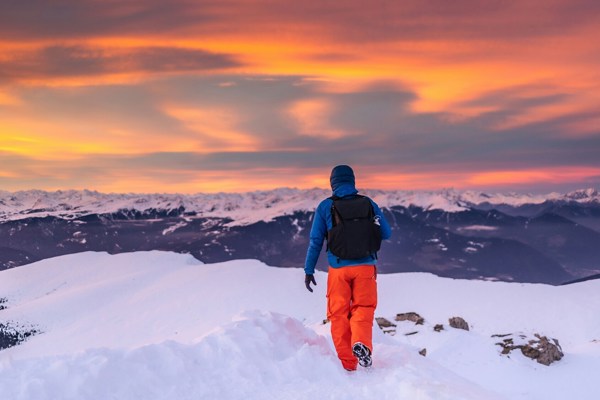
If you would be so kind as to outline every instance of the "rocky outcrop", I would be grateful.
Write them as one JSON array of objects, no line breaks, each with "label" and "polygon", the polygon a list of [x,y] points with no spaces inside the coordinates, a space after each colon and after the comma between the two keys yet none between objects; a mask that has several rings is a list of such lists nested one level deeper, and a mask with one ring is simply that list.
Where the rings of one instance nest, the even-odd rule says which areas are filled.
[{"label": "rocky outcrop", "polygon": [[459,317],[453,317],[449,319],[449,325],[454,328],[458,329],[462,329],[468,331],[469,331],[469,327],[468,324],[463,318]]},{"label": "rocky outcrop", "polygon": [[387,319],[382,317],[376,317],[375,319],[378,325],[383,332],[387,334],[394,335],[395,335],[396,331],[396,326],[398,326]]},{"label": "rocky outcrop", "polygon": [[536,333],[535,339],[527,338],[527,336],[522,334],[517,335],[513,334],[497,335],[491,336],[503,339],[495,344],[502,348],[501,354],[508,355],[513,351],[519,349],[523,355],[536,361],[539,363],[547,366],[556,361],[559,361],[564,355],[561,347],[557,339],[549,338]]},{"label": "rocky outcrop", "polygon": [[[2,350],[19,344],[34,335],[40,333],[39,329],[12,321],[0,320],[0,350]],[[0,297],[0,311],[4,310],[8,308],[8,299],[4,297]],[[4,314],[0,313],[0,317]]]},{"label": "rocky outcrop", "polygon": [[[492,335],[493,338],[498,338],[501,340],[495,344],[501,346],[501,355],[510,355],[512,351],[518,350],[527,357],[543,365],[549,365],[563,358],[564,354],[558,340],[535,333],[533,338],[529,338],[525,335],[519,334]],[[411,324],[397,325],[388,319],[381,317],[377,317],[376,320],[378,325],[383,332],[387,334],[394,335],[399,332],[405,336],[417,335],[424,330]],[[412,322],[416,325],[425,325],[425,319],[416,312],[398,313],[394,319],[401,322],[406,321]],[[469,325],[466,320],[461,317],[455,316],[448,319],[449,324],[452,328],[470,331]],[[446,331],[443,324],[436,324],[432,326],[435,332],[439,332]],[[421,355],[425,356],[428,351],[424,348],[419,351]],[[427,329],[433,329],[429,323]],[[597,339],[591,342],[599,342]]]},{"label": "rocky outcrop", "polygon": [[406,312],[408,313],[403,313],[397,314],[395,320],[398,321],[410,321],[414,322],[416,325],[423,325],[425,321],[425,319],[415,312]]},{"label": "rocky outcrop", "polygon": [[38,329],[17,325],[10,322],[0,322],[0,350],[15,346],[26,340],[32,336],[36,334],[40,333]]},{"label": "rocky outcrop", "polygon": [[[549,365],[556,361],[562,359],[564,355],[557,339],[549,338],[538,333],[534,334],[534,338],[528,338],[526,335],[509,333],[504,335],[492,335],[492,337],[501,339],[495,344],[502,348],[501,354],[508,355],[515,350],[519,350],[523,355],[532,359],[543,365]],[[425,325],[425,318],[415,312],[404,313],[396,314],[395,320],[401,322],[405,321],[414,322],[415,325]],[[391,335],[395,335],[400,326],[385,318],[381,317],[374,318],[383,332]],[[469,324],[461,317],[454,317],[448,319],[448,322],[452,328],[469,331]],[[422,331],[412,325],[413,324],[403,325],[401,331],[403,335],[408,336],[419,334]],[[440,332],[445,331],[443,324],[436,324],[432,327],[435,332]],[[424,348],[418,352],[423,356],[427,355],[427,350]],[[428,329],[432,328],[430,324]],[[592,342],[598,342],[597,339]]]}]

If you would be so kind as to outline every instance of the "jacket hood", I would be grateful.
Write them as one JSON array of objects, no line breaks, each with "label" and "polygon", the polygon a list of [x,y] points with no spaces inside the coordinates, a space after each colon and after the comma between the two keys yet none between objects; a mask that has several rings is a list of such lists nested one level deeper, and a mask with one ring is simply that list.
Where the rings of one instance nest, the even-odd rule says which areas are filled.
[{"label": "jacket hood", "polygon": [[331,173],[330,180],[331,187],[334,195],[338,197],[343,197],[349,195],[355,194],[358,192],[355,187],[355,178],[354,173],[351,167],[346,165],[339,165],[334,167]]}]

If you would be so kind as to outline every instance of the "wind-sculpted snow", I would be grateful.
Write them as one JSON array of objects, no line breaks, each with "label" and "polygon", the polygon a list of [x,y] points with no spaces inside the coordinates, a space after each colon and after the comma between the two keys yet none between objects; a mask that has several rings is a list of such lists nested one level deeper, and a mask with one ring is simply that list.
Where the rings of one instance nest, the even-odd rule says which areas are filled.
[{"label": "wind-sculpted snow", "polygon": [[[326,337],[305,326],[298,320],[279,314],[255,312],[247,312],[239,319],[202,338],[196,344],[187,344],[171,341],[148,345],[128,350],[99,348],[72,355],[47,357],[30,360],[20,360],[0,369],[0,388],[3,398],[47,400],[63,399],[100,400],[113,398],[122,399],[220,399],[293,399],[308,398],[353,400],[413,398],[439,400],[449,399],[476,400],[502,398],[434,364],[425,362],[401,347],[388,345],[385,352],[372,372],[367,374],[349,374],[342,370]],[[10,383],[23,381],[23,386]]]},{"label": "wind-sculpted snow", "polygon": [[[399,322],[394,337],[374,328],[374,368],[350,373],[343,369],[335,355],[328,324],[322,324],[325,314],[326,274],[317,271],[315,293],[308,293],[303,286],[303,270],[274,268],[250,259],[204,265],[188,255],[154,251],[111,255],[91,252],[59,257],[0,272],[0,295],[9,306],[0,311],[0,319],[38,326],[41,332],[19,345],[0,351],[0,399],[20,400],[71,399],[84,400],[129,399],[329,399],[520,400],[597,399],[596,376],[600,363],[600,321],[595,317],[600,311],[600,282],[594,281],[559,287],[545,285],[453,280],[420,273],[379,275],[379,316],[392,320],[398,312],[417,311],[425,320],[417,328],[411,321]],[[566,357],[548,368],[519,355],[501,356],[493,334],[517,333],[532,334],[538,332],[559,339]],[[472,328],[468,332],[447,327],[448,317],[462,315]],[[438,322],[447,325],[440,333],[432,329]],[[426,358],[417,353],[426,346]]]},{"label": "wind-sculpted snow", "polygon": [[[269,221],[278,216],[290,215],[298,211],[313,211],[320,200],[331,195],[330,190],[318,189],[304,190],[283,188],[269,191],[260,191],[244,193],[227,193],[184,195],[180,194],[106,194],[93,191],[65,191],[47,192],[38,190],[15,192],[0,191],[0,221],[14,220],[33,217],[43,217],[50,216],[73,219],[92,214],[112,214],[124,211],[132,211],[151,216],[158,212],[165,212],[174,215],[182,215],[232,219],[232,225],[244,225],[262,221]],[[588,189],[565,194],[552,193],[545,195],[517,194],[487,194],[483,192],[446,190],[436,192],[364,190],[360,192],[371,197],[383,207],[404,206],[416,206],[426,210],[435,209],[453,212],[464,210],[474,205],[485,203],[518,206],[526,204],[539,204],[549,200],[588,203],[600,203],[600,195],[596,190]]]}]

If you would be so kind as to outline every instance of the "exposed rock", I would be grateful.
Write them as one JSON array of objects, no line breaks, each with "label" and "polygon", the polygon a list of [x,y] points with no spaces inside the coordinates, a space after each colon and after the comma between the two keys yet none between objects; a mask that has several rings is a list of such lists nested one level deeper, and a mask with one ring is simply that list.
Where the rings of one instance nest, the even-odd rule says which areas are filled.
[{"label": "exposed rock", "polygon": [[414,331],[412,332],[405,333],[405,336],[409,336],[414,335],[420,332],[416,331]]},{"label": "exposed rock", "polygon": [[458,329],[462,329],[468,331],[469,331],[469,327],[468,324],[463,318],[459,317],[453,317],[449,319],[449,325],[454,328]]},{"label": "exposed rock", "polygon": [[502,347],[501,354],[508,355],[514,350],[519,349],[523,355],[536,361],[541,364],[548,366],[555,361],[559,361],[564,355],[557,339],[550,339],[537,333],[534,335],[536,339],[529,339],[524,335],[507,334],[501,335],[491,335],[494,337],[503,338],[502,341],[495,344]]},{"label": "exposed rock", "polygon": [[388,319],[380,317],[376,317],[375,319],[378,325],[383,332],[391,335],[395,335],[396,331],[396,327],[397,325],[388,320]]},{"label": "exposed rock", "polygon": [[0,310],[3,310],[7,308],[4,304],[7,303],[8,300],[5,298],[0,298]]},{"label": "exposed rock", "polygon": [[423,356],[426,356],[427,350],[428,349],[424,348],[423,349],[419,351],[419,354]]},{"label": "exposed rock", "polygon": [[36,334],[41,333],[37,329],[30,327],[26,327],[18,325],[12,324],[9,322],[0,323],[0,350],[15,346],[26,340],[30,337]]},{"label": "exposed rock", "polygon": [[555,361],[559,361],[564,355],[557,339],[551,339],[552,343],[547,337],[537,334],[535,335],[538,340],[531,340],[528,345],[523,347],[521,350],[523,354],[531,358],[536,359],[538,363],[548,366]]},{"label": "exposed rock", "polygon": [[444,330],[444,326],[441,324],[436,324],[433,329],[435,330],[433,331],[439,332],[443,330]]},{"label": "exposed rock", "polygon": [[[501,355],[507,355],[512,351],[517,348],[518,348],[514,343],[514,338],[513,340],[512,334],[496,334],[491,337],[504,338],[502,341],[495,344],[498,345],[502,347]],[[527,336],[521,335],[518,336],[522,339],[525,339],[526,337]]]},{"label": "exposed rock", "polygon": [[403,313],[397,314],[396,318],[394,319],[397,321],[411,321],[415,323],[417,325],[423,325],[425,320],[418,313],[414,312],[406,312],[408,313]]},{"label": "exposed rock", "polygon": [[396,324],[394,324],[390,321],[385,318],[380,317],[376,317],[375,319],[379,326],[379,327],[383,329],[384,328],[396,327]]}]

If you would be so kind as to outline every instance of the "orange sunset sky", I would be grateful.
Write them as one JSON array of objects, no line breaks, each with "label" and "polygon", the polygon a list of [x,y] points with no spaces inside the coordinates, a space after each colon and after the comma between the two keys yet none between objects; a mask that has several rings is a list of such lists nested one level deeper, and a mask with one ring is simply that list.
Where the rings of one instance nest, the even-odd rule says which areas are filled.
[{"label": "orange sunset sky", "polygon": [[0,3],[0,190],[47,189],[90,189],[108,192],[182,192],[250,191],[284,187],[327,187],[331,167],[342,162],[354,166],[359,188],[433,190],[443,188],[532,192],[600,187],[600,6],[599,0],[450,1],[399,1],[99,0],[7,0]]}]

